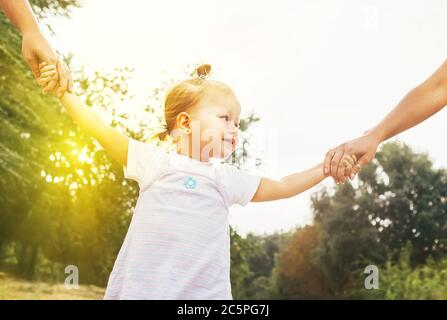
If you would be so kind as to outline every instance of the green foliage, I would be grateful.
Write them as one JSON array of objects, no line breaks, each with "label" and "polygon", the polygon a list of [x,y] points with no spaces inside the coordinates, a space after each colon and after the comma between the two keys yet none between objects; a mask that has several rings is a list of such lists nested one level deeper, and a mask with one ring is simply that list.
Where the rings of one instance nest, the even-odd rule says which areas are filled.
[{"label": "green foliage", "polygon": [[[377,155],[377,160],[366,167],[360,172],[357,189],[350,184],[338,186],[332,195],[326,188],[313,195],[312,199],[316,225],[320,228],[320,243],[316,251],[319,264],[334,295],[345,298],[351,296],[351,291],[364,283],[356,276],[364,271],[365,266],[372,264],[383,266],[387,262],[393,264],[397,262],[405,244],[409,243],[412,247],[408,262],[411,268],[419,267],[424,268],[430,255],[435,262],[446,256],[447,226],[447,176],[444,170],[434,169],[427,155],[415,153],[406,145],[401,143],[390,143],[385,145]],[[414,274],[409,271],[409,276]]]},{"label": "green foliage", "polygon": [[353,293],[354,298],[373,299],[388,299],[392,300],[399,299],[421,300],[426,299],[447,299],[447,257],[436,261],[433,258],[429,257],[426,264],[413,268],[411,266],[410,259],[413,250],[411,244],[409,242],[401,251],[398,261],[394,263],[389,260],[379,272],[379,289],[373,290],[359,289]]},{"label": "green foliage", "polygon": [[349,295],[351,286],[353,280],[352,273],[358,266],[363,266],[366,261],[383,261],[383,249],[381,244],[378,240],[378,233],[368,220],[368,216],[364,214],[363,209],[355,200],[355,191],[351,185],[347,184],[338,188],[333,196],[330,196],[325,189],[320,192],[313,195],[312,199],[315,216],[315,223],[318,227],[319,231],[319,244],[315,251],[316,258],[324,276],[327,284],[334,296],[344,297]]},{"label": "green foliage", "polygon": [[42,203],[48,203],[57,199],[46,191],[44,181],[40,176],[40,172],[45,166],[45,155],[41,152],[43,147],[53,139],[47,135],[51,129],[52,120],[56,117],[59,111],[54,99],[42,95],[30,72],[22,59],[20,52],[20,38],[16,30],[9,24],[4,15],[0,13],[0,28],[2,36],[0,41],[0,134],[2,138],[0,142],[0,203],[2,203],[2,210],[0,216],[0,253],[7,242],[14,238],[21,224],[31,213],[36,198],[40,198]]},{"label": "green foliage", "polygon": [[269,235],[256,236],[258,235],[248,234],[246,238],[242,238],[232,229],[230,234],[232,239],[231,256],[231,278],[233,295],[234,299],[280,299],[281,297],[278,292],[277,279],[277,272],[275,268],[280,251],[289,241],[291,237],[291,232],[287,233],[276,233]]},{"label": "green foliage", "polygon": [[[377,156],[377,160],[386,176],[384,181],[375,182],[365,179],[362,190],[371,189],[371,196],[377,199],[374,209],[369,217],[373,224],[380,232],[380,239],[393,251],[398,253],[409,240],[414,248],[411,257],[411,264],[416,265],[424,263],[427,257],[431,256],[436,259],[443,256],[447,253],[447,173],[442,169],[434,169],[427,155],[414,153],[406,144],[386,144]],[[385,227],[385,218],[390,223]]]},{"label": "green foliage", "polygon": [[48,16],[63,16],[68,17],[70,14],[72,9],[81,6],[81,0],[29,0],[37,16],[41,18]]},{"label": "green foliage", "polygon": [[[20,52],[20,37],[2,14],[0,28],[5,36],[0,39],[0,68],[1,72],[0,101],[0,127],[2,139],[0,143],[0,200],[2,207],[0,214],[0,258],[4,265],[29,278],[42,277],[60,279],[64,277],[64,265],[75,264],[80,268],[80,281],[104,285],[124,236],[138,192],[136,183],[122,181],[122,168],[113,162],[97,144],[78,129],[54,97],[43,96],[22,59]],[[80,76],[75,88],[82,91],[89,105],[99,109],[98,105],[109,108],[115,103],[119,103],[127,93],[125,70],[104,75],[97,73],[87,79],[94,85],[86,86],[85,77]],[[114,126],[125,127],[117,113]],[[141,138],[141,132],[125,132],[135,138]],[[95,85],[100,82],[104,83],[104,95],[100,95],[101,89]],[[80,74],[87,74],[81,70]]]},{"label": "green foliage", "polygon": [[246,241],[243,241],[242,237],[232,228],[230,228],[231,250],[231,271],[230,275],[232,287],[232,294],[234,299],[247,299],[247,285],[248,287],[247,279],[252,276],[252,272],[248,263],[248,255],[253,248],[252,244]]}]

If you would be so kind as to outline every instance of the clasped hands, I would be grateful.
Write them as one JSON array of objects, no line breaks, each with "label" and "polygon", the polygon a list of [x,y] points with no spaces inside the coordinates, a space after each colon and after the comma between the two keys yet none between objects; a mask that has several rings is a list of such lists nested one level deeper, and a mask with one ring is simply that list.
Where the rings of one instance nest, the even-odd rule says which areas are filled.
[{"label": "clasped hands", "polygon": [[[354,176],[360,171],[361,167],[355,154],[345,154],[341,157],[334,157],[338,154],[336,149],[332,149],[327,152],[325,159],[325,163],[324,172],[325,176],[332,176],[337,184],[344,183],[347,178],[353,179]],[[341,178],[338,177],[337,174],[341,174]],[[328,164],[326,168],[326,163]]]},{"label": "clasped hands", "polygon": [[337,184],[344,183],[348,178],[351,179],[360,171],[362,167],[371,161],[374,157],[380,143],[384,140],[382,136],[381,130],[375,128],[366,132],[360,137],[344,143],[333,149],[330,149],[326,154],[324,162],[324,174],[327,176],[332,176]]},{"label": "clasped hands", "polygon": [[[66,91],[59,91],[56,85],[58,82],[58,72],[56,64],[48,64],[45,62],[39,63],[39,73],[40,75],[37,80],[39,84],[43,89],[44,94],[49,92],[57,94],[58,97],[61,97]],[[69,74],[68,67],[65,71]]]}]

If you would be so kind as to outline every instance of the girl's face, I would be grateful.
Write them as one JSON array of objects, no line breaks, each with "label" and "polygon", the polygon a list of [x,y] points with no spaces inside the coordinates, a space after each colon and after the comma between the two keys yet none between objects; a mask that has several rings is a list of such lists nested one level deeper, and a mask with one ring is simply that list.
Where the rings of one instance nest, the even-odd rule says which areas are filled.
[{"label": "girl's face", "polygon": [[232,154],[236,147],[238,142],[238,136],[241,107],[236,97],[231,93],[219,93],[203,99],[190,113],[190,126],[191,130],[189,139],[192,143],[192,151],[196,150],[200,150],[201,159],[206,161],[210,157],[221,158],[225,159]]}]

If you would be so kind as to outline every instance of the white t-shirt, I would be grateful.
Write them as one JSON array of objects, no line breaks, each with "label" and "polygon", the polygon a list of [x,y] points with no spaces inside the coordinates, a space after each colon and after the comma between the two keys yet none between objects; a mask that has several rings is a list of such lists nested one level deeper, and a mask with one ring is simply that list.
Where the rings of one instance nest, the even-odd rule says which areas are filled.
[{"label": "white t-shirt", "polygon": [[109,278],[104,299],[152,299],[187,300],[198,299],[209,300],[213,299],[226,300],[232,299],[230,277],[230,242],[228,216],[230,206],[234,204],[245,206],[253,197],[260,182],[260,177],[238,169],[232,165],[194,160],[175,151],[167,152],[160,147],[129,139],[127,166],[123,167],[125,177],[137,181],[140,191],[130,226]]}]

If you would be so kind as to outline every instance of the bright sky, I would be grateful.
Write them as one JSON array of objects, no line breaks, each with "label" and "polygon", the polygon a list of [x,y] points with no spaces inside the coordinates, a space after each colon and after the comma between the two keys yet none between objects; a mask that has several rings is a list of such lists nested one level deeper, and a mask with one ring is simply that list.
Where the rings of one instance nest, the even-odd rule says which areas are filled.
[{"label": "bright sky", "polygon": [[[126,65],[135,69],[131,87],[139,100],[144,101],[152,88],[158,87],[163,81],[182,76],[187,65],[202,62],[211,63],[215,71],[214,78],[230,84],[238,96],[244,112],[252,109],[263,120],[253,128],[255,153],[264,156],[264,167],[259,173],[276,179],[309,168],[321,162],[327,150],[362,133],[378,121],[413,87],[430,75],[447,57],[447,2],[440,0],[414,1],[405,0],[385,1],[352,0],[348,1],[314,0],[298,1],[178,0],[152,1],[130,0],[95,0],[85,1],[83,8],[76,10],[70,20],[58,19],[50,23],[58,35],[51,41],[58,50],[73,53],[77,62],[99,69],[109,69]],[[311,222],[310,197],[318,187],[294,198],[265,203],[250,203],[245,207],[235,206],[231,209],[230,222],[237,231],[244,235],[248,232],[260,233],[286,230]],[[443,110],[430,120],[398,137],[419,151],[428,152],[437,167],[447,167],[447,150],[444,143],[447,132],[447,111]],[[333,185],[328,178],[326,185]]]}]

